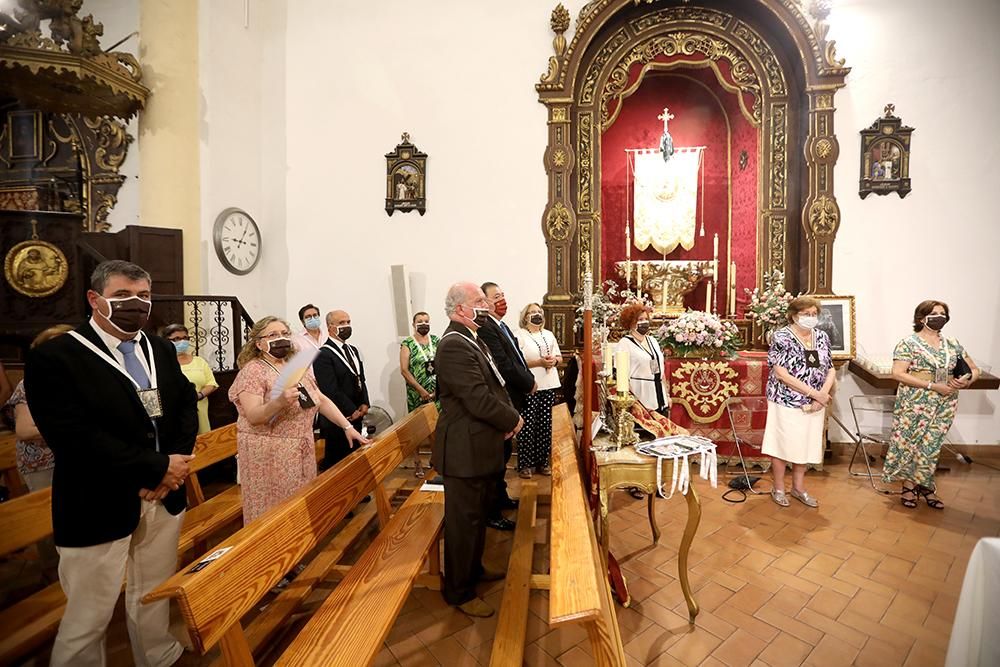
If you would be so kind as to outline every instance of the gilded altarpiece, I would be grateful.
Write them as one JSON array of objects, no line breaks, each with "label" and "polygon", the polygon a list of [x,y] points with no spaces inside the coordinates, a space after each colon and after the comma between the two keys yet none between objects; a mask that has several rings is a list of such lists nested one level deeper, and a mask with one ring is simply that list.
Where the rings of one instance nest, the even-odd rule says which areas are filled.
[{"label": "gilded altarpiece", "polygon": [[627,96],[640,86],[647,73],[710,68],[721,87],[737,96],[741,110],[758,131],[756,269],[758,285],[766,272],[783,270],[789,290],[832,294],[832,246],[841,217],[833,192],[833,169],[840,150],[833,126],[834,96],[849,71],[836,56],[833,42],[826,40],[828,3],[811,2],[808,10],[795,0],[751,0],[712,3],[712,7],[648,0],[596,0],[582,7],[571,43],[564,37],[572,18],[561,4],[551,14],[554,53],[537,89],[541,103],[548,108],[548,146],[543,157],[548,181],[548,201],[541,218],[548,251],[548,282],[545,303],[561,345],[573,346],[574,298],[582,282],[583,266],[594,267],[596,284],[601,277],[601,165],[602,133],[614,123]]}]

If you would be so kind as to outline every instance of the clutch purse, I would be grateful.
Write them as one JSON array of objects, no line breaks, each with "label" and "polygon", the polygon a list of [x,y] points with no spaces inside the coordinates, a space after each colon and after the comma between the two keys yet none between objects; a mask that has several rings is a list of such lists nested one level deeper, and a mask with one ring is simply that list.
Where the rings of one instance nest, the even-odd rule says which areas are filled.
[{"label": "clutch purse", "polygon": [[971,369],[969,365],[962,356],[959,356],[952,373],[953,377],[958,378],[967,375],[971,375]]}]

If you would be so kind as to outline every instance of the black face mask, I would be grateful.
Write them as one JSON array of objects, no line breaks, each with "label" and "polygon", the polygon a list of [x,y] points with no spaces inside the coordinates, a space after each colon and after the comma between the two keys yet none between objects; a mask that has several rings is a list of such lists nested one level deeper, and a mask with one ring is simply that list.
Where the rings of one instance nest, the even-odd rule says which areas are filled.
[{"label": "black face mask", "polygon": [[430,330],[430,324],[419,324],[416,328],[417,333],[422,336],[427,335]]},{"label": "black face mask", "polygon": [[101,312],[117,330],[127,335],[133,335],[137,333],[147,324],[151,309],[151,302],[138,297],[116,298],[109,298],[103,297],[108,304],[110,311],[106,314]]},{"label": "black face mask", "polygon": [[650,329],[650,325],[648,321],[638,322],[636,329],[640,335],[646,335]]},{"label": "black face mask", "polygon": [[483,327],[487,324],[489,317],[489,310],[487,309],[473,308],[474,314],[473,322],[479,327]]},{"label": "black face mask", "polygon": [[531,315],[529,320],[532,324],[537,325],[542,325],[544,318],[542,314],[537,313]]},{"label": "black face mask", "polygon": [[292,344],[290,340],[286,338],[280,338],[268,342],[268,353],[272,356],[278,359],[283,359],[292,351]]},{"label": "black face mask", "polygon": [[948,317],[944,315],[930,315],[925,319],[925,323],[928,328],[935,331],[940,331],[948,321]]},{"label": "black face mask", "polygon": [[351,325],[345,326],[338,326],[337,330],[338,334],[338,338],[342,341],[348,340],[351,336],[353,331]]}]

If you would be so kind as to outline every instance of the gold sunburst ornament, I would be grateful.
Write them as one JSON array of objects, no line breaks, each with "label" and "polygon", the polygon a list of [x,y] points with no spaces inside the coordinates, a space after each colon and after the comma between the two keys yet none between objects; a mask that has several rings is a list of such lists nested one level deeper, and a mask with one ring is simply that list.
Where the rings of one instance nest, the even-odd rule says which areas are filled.
[{"label": "gold sunburst ornament", "polygon": [[9,285],[19,293],[32,298],[39,298],[52,295],[64,286],[68,278],[68,262],[64,253],[55,245],[39,239],[37,232],[37,221],[31,220],[32,232],[31,239],[15,245],[7,252],[4,263],[4,275]]}]

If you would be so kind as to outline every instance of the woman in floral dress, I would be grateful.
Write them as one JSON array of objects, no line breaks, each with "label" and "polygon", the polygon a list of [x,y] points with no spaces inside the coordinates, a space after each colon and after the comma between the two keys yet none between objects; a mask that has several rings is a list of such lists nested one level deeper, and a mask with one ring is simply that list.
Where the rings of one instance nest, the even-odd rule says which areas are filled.
[{"label": "woman in floral dress", "polygon": [[762,453],[772,458],[773,501],[784,508],[789,505],[785,490],[785,475],[787,464],[792,464],[792,489],[789,495],[810,507],[818,507],[818,501],[803,489],[807,464],[822,463],[825,411],[831,400],[831,392],[835,378],[829,339],[826,333],[817,328],[820,304],[814,297],[800,296],[789,302],[787,313],[789,325],[775,332],[768,353],[769,375],[766,391],[768,406]]},{"label": "woman in floral dress", "polygon": [[268,316],[255,323],[238,358],[239,372],[229,392],[229,398],[237,408],[237,451],[243,507],[244,523],[248,524],[291,495],[317,475],[313,423],[317,410],[330,420],[344,428],[350,441],[359,444],[369,443],[351,425],[332,401],[319,391],[310,368],[297,385],[271,399],[271,390],[286,361],[293,354],[292,336],[289,325],[279,318]]},{"label": "woman in floral dress", "polygon": [[[900,383],[895,404],[891,440],[883,470],[883,481],[901,480],[901,503],[908,508],[916,508],[918,495],[924,497],[928,505],[935,509],[944,509],[944,504],[937,496],[934,475],[941,447],[955,417],[959,391],[979,378],[980,372],[957,340],[944,338],[939,332],[950,319],[949,307],[941,301],[927,300],[916,306],[913,321],[914,333],[899,342],[894,350],[893,377]],[[953,378],[953,371],[959,358],[963,358],[971,370],[969,377]]]}]

